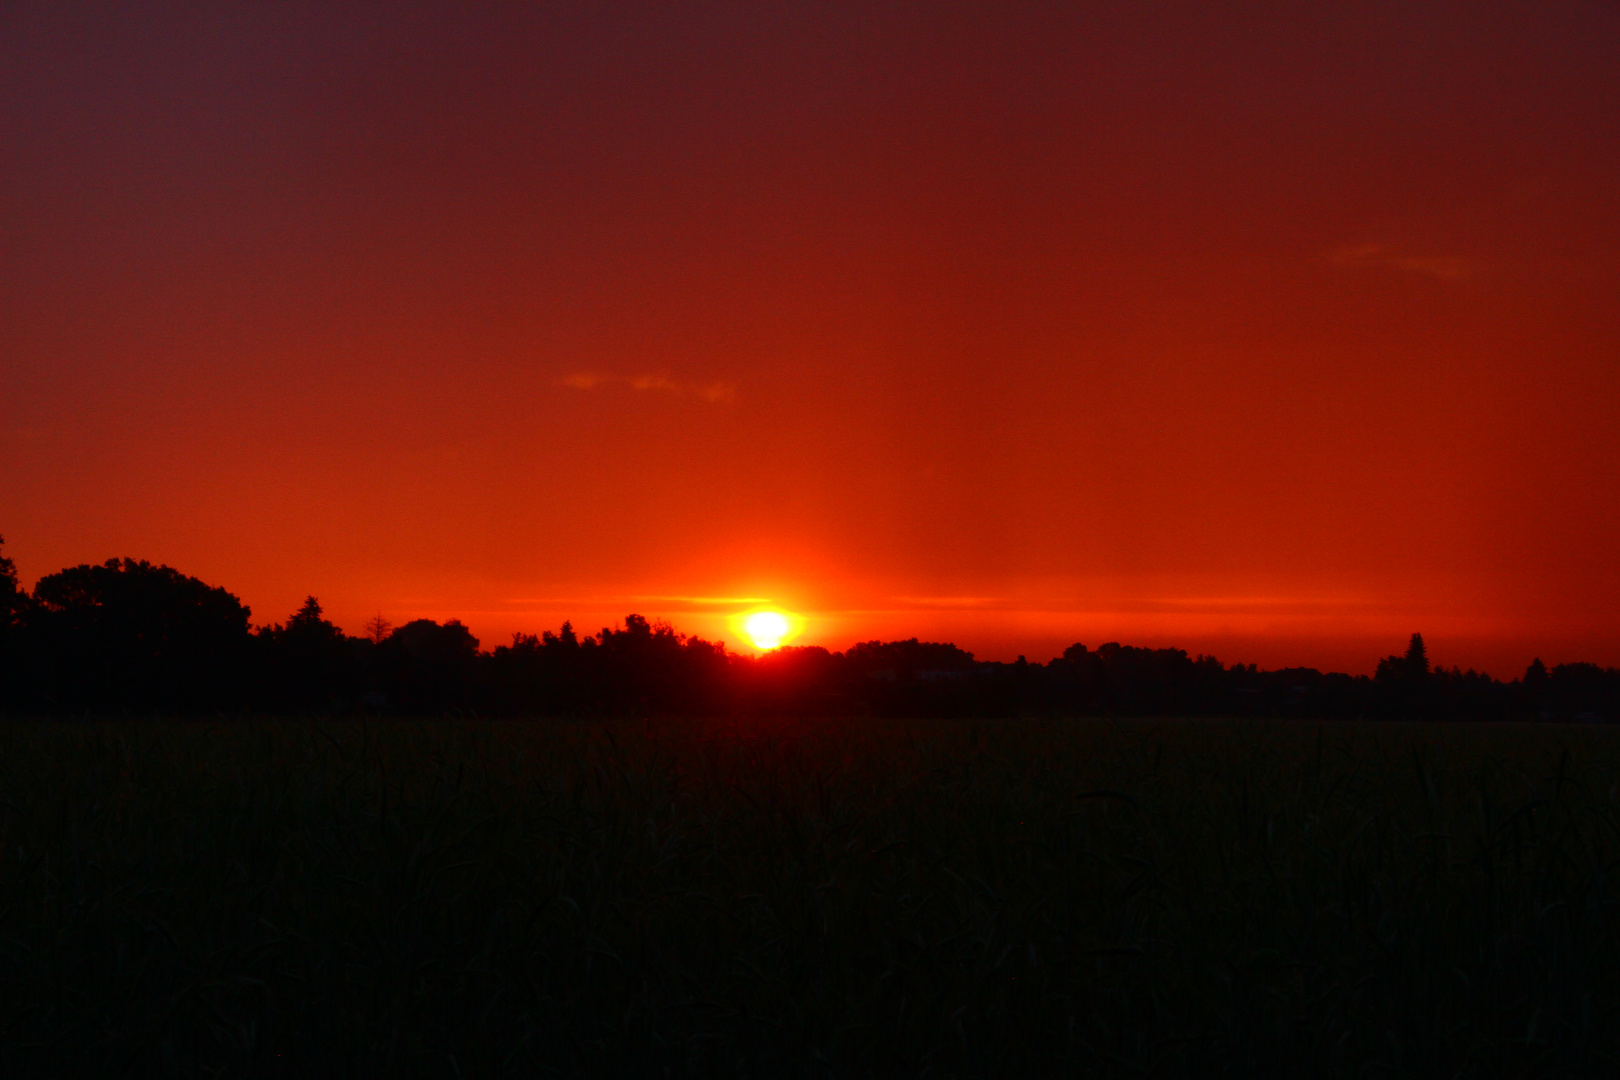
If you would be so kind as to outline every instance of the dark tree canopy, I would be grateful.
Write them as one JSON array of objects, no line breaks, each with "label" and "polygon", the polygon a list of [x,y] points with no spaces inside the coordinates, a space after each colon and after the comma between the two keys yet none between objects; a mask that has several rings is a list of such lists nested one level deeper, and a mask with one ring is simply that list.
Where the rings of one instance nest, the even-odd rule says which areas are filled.
[{"label": "dark tree canopy", "polygon": [[79,565],[39,579],[27,615],[30,642],[29,661],[37,666],[37,688],[44,701],[59,707],[129,709],[206,707],[229,699],[247,676],[250,610],[234,595],[166,566],[128,559],[112,559],[101,565]]},{"label": "dark tree canopy", "polygon": [[284,626],[274,625],[261,629],[257,635],[261,646],[264,703],[273,707],[298,710],[319,709],[353,693],[356,687],[353,659],[358,642],[351,642],[339,627],[324,619],[320,603],[310,595]]},{"label": "dark tree canopy", "polygon": [[[20,611],[22,595],[19,585],[14,562],[0,550],[0,627],[9,626],[12,620]],[[0,535],[0,549],[3,549],[4,538]]]},{"label": "dark tree canopy", "polygon": [[851,664],[869,675],[891,681],[911,679],[922,673],[951,672],[971,669],[974,663],[973,654],[948,643],[923,642],[913,638],[896,642],[866,641],[853,646],[847,654]]},{"label": "dark tree canopy", "polygon": [[20,676],[17,666],[13,629],[14,622],[21,617],[26,598],[18,583],[14,562],[3,554],[4,539],[0,536],[0,705],[15,695],[14,688]]},{"label": "dark tree canopy", "polygon": [[1430,710],[1432,692],[1430,666],[1422,634],[1412,633],[1405,655],[1390,655],[1379,661],[1374,676],[1386,700],[1397,704],[1401,711],[1415,715],[1426,715]]},{"label": "dark tree canopy", "polygon": [[389,696],[400,705],[413,711],[440,712],[468,705],[479,656],[478,641],[462,623],[452,620],[442,625],[433,620],[418,619],[397,628],[377,647],[379,675],[392,692]]}]

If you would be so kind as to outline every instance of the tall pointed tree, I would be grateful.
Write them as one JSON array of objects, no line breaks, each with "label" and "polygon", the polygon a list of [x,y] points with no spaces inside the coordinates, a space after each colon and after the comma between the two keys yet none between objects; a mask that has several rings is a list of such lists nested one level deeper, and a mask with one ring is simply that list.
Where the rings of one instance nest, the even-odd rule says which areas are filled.
[{"label": "tall pointed tree", "polygon": [[1414,682],[1421,681],[1430,674],[1430,665],[1421,633],[1412,633],[1404,659],[1406,678]]}]

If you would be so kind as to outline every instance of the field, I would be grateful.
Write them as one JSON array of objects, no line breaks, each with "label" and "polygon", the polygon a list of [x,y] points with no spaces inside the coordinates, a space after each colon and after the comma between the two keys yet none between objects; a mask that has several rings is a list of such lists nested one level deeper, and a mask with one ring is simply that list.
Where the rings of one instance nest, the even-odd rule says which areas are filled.
[{"label": "field", "polygon": [[0,722],[0,1069],[7,1075],[482,1077],[491,1075],[820,1077],[963,1076],[1612,1076],[1620,1074],[1620,730],[1598,727],[1086,720],[575,723],[571,722],[287,720],[47,722]]}]

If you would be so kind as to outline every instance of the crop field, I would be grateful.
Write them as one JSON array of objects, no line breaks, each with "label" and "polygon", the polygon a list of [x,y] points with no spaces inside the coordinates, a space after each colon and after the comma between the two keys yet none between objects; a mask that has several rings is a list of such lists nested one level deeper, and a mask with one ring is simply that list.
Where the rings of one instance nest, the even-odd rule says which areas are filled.
[{"label": "crop field", "polygon": [[1139,720],[628,722],[295,719],[59,721],[0,721],[0,1072],[9,1075],[472,1077],[1611,1076],[1620,1074],[1620,730],[1602,727]]}]

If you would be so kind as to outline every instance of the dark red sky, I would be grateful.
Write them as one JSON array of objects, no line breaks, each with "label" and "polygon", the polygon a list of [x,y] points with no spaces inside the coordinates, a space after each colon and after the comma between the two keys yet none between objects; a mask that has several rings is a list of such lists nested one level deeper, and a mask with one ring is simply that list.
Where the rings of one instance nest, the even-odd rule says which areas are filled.
[{"label": "dark red sky", "polygon": [[282,620],[309,591],[351,632],[369,615],[463,617],[488,644],[571,617],[591,629],[634,609],[728,639],[723,598],[763,597],[808,616],[804,639],[837,647],[875,635],[950,638],[988,658],[1045,658],[1075,640],[1174,643],[1234,659],[1363,670],[1421,629],[1436,659],[1514,675],[1532,655],[1620,664],[1620,6],[1595,2],[896,4],[149,5],[6,3],[0,15],[0,529],[25,578],[119,554],[164,561],[239,593],[261,621]]}]

